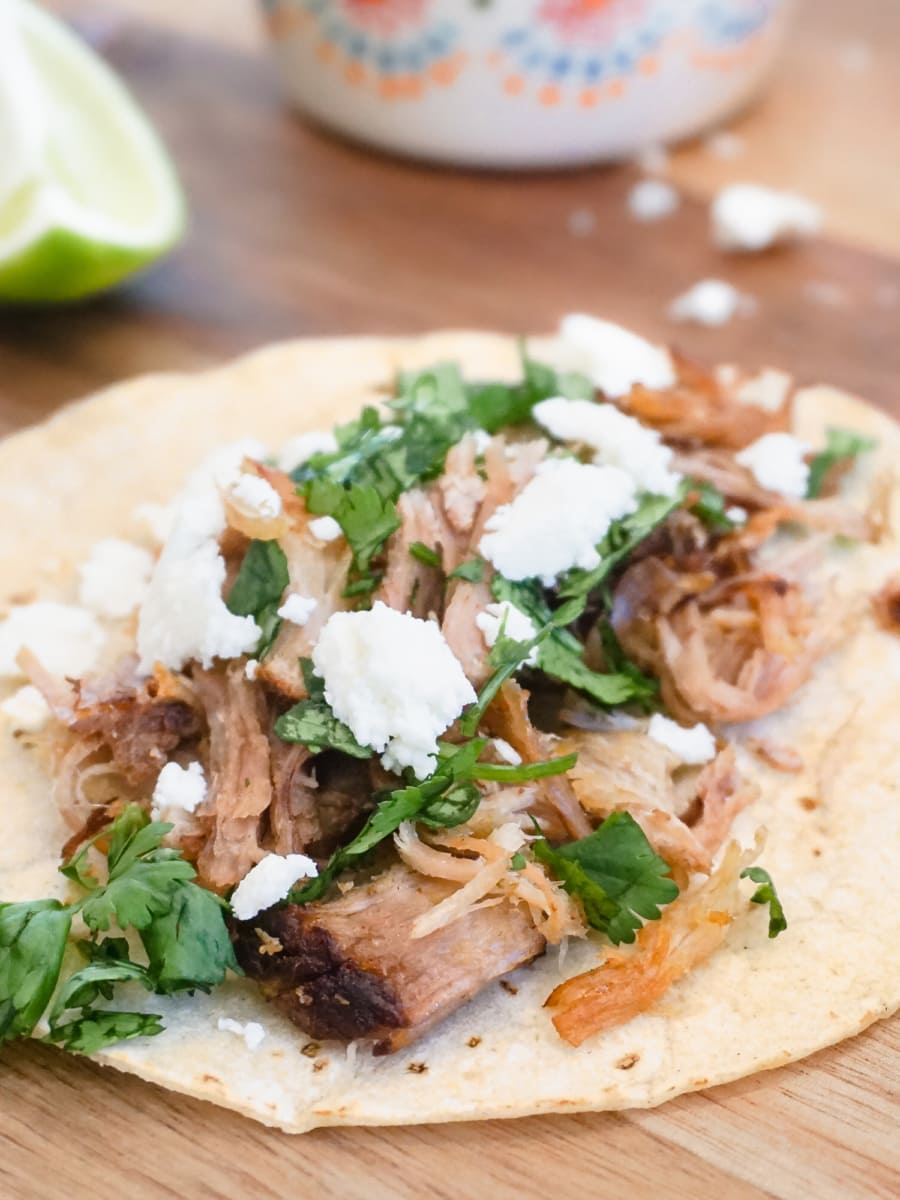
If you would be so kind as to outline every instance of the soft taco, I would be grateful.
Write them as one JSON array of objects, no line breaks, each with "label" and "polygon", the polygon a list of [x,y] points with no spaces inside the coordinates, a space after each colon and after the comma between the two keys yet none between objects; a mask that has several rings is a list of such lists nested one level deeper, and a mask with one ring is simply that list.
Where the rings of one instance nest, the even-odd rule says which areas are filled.
[{"label": "soft taco", "polygon": [[703,367],[608,323],[577,315],[525,349],[503,336],[451,332],[413,340],[314,340],[273,347],[203,375],[147,377],[106,391],[0,444],[2,619],[1,627],[0,1040],[31,1035],[296,1133],[327,1124],[390,1124],[642,1106],[800,1058],[891,1013],[900,999],[896,690],[900,678],[897,426],[864,403],[823,386],[798,391],[782,372]]}]

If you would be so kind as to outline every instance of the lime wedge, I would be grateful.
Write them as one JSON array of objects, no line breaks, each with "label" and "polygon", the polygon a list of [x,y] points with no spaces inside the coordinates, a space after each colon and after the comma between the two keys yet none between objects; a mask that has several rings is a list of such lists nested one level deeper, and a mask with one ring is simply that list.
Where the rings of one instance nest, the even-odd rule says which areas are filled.
[{"label": "lime wedge", "polygon": [[184,201],[173,166],[151,126],[115,74],[58,21],[26,0],[4,0],[0,17],[0,223],[0,301],[35,302],[71,300],[110,287],[163,254],[179,239],[184,227]]}]

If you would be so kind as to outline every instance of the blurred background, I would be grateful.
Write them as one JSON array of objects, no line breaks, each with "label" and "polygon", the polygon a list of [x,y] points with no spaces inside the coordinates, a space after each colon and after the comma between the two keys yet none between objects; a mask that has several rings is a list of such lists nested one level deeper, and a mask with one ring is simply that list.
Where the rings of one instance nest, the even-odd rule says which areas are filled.
[{"label": "blurred background", "polygon": [[[40,418],[65,401],[137,372],[199,368],[272,340],[324,334],[413,333],[433,328],[482,327],[518,333],[550,330],[565,311],[582,310],[609,317],[709,361],[733,359],[789,368],[804,382],[828,380],[890,406],[900,377],[900,4],[883,0],[799,0],[782,48],[763,93],[708,131],[663,153],[646,139],[623,164],[496,170],[430,165],[377,152],[308,124],[288,105],[276,74],[268,30],[274,28],[282,48],[294,36],[287,4],[256,5],[249,0],[53,0],[43,6],[63,19],[120,73],[168,148],[184,187],[189,213],[186,236],[166,258],[112,291],[76,304],[0,310],[0,432]],[[745,180],[799,193],[820,207],[823,225],[817,236],[757,254],[728,254],[709,235],[710,204],[720,187]],[[716,326],[678,319],[672,301],[707,278],[731,283],[741,296],[732,316]],[[517,109],[503,145],[512,146],[530,121],[535,144],[559,145],[547,114],[559,98],[554,84]],[[579,21],[609,20],[616,6],[638,14],[642,0],[547,2],[546,15],[563,34]],[[490,62],[507,97],[530,87],[520,50],[511,38]],[[365,31],[379,0],[344,0],[345,18]],[[392,0],[397,21],[422,19],[420,0]],[[608,116],[607,92],[589,87],[578,103]],[[488,118],[476,97],[461,124],[472,131]],[[320,19],[325,0],[295,1],[305,20]],[[369,116],[386,97],[357,88]],[[633,68],[648,75],[657,70],[651,46]],[[334,51],[321,50],[311,72],[331,70]],[[747,20],[779,5],[746,1]],[[323,26],[329,43],[339,42],[347,29]],[[648,179],[668,186],[638,194],[634,186]],[[355,66],[345,57],[342,77],[352,83]],[[424,136],[443,137],[437,118]],[[461,10],[491,6],[456,0]],[[712,64],[731,70],[737,58]]]}]

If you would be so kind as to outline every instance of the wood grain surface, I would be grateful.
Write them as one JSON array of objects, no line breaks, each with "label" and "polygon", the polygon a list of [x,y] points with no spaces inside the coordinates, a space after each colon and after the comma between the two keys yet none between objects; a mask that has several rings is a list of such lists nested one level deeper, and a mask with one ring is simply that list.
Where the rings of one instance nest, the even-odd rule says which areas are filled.
[{"label": "wood grain surface", "polygon": [[[0,431],[38,419],[73,397],[139,371],[200,367],[269,340],[317,333],[406,332],[451,326],[543,331],[574,307],[604,313],[707,358],[787,366],[804,382],[829,381],[859,392],[900,414],[900,277],[896,131],[890,144],[882,102],[896,95],[900,7],[871,0],[810,4],[768,101],[742,120],[748,159],[724,165],[699,146],[677,152],[671,169],[686,193],[678,214],[654,226],[635,226],[624,203],[636,173],[627,168],[520,177],[447,173],[374,156],[311,131],[283,107],[244,11],[233,29],[224,16],[205,30],[199,12],[212,13],[210,0],[187,4],[59,0],[125,75],[165,135],[184,178],[194,218],[186,242],[168,261],[116,294],[82,306],[0,313]],[[900,1023],[896,1019],[800,1064],[669,1103],[659,1110],[408,1129],[321,1131],[294,1140],[199,1102],[183,1099],[40,1046],[14,1046],[0,1054],[0,1198],[28,1198],[285,1197],[585,1197],[886,1198],[900,1192]],[[745,260],[726,258],[709,247],[704,196],[724,177],[765,177],[815,194],[797,163],[810,162],[811,183],[832,177],[829,236],[802,247]],[[713,332],[668,323],[665,306],[684,288],[708,274],[730,279],[760,302],[756,314]],[[816,117],[808,93],[823,94],[822,73],[859,37],[870,38],[875,56],[867,73]],[[595,219],[587,236],[571,232],[575,212]],[[802,139],[815,127],[823,145],[813,153]],[[237,0],[216,0],[215,11],[227,14]]]}]

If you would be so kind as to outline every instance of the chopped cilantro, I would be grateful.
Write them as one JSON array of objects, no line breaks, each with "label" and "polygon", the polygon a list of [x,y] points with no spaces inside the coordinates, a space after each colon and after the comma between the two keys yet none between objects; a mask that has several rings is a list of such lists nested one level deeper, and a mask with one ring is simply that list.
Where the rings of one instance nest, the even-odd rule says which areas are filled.
[{"label": "chopped cilantro", "polygon": [[[656,685],[630,663],[628,671],[616,669],[609,673],[597,672],[590,668],[583,660],[584,647],[577,637],[565,627],[557,627],[556,623],[539,648],[538,667],[544,673],[585,693],[600,704],[612,706],[646,698],[655,693]],[[554,614],[547,603],[539,586],[533,582],[513,582],[498,574],[492,582],[492,589],[497,599],[510,602],[527,615],[538,628],[554,621]]]},{"label": "chopped cilantro", "polygon": [[278,718],[274,726],[276,735],[284,741],[305,744],[315,755],[326,749],[337,750],[356,758],[366,759],[373,755],[372,749],[359,744],[350,728],[335,716],[325,697],[324,681],[315,674],[311,660],[304,658],[299,661],[309,698],[297,703]]},{"label": "chopped cilantro", "polygon": [[484,575],[484,562],[481,558],[476,558],[462,563],[457,567],[448,573],[448,579],[460,579],[469,582],[481,582]]},{"label": "chopped cilantro", "polygon": [[564,772],[574,765],[575,754],[543,762],[511,766],[479,763],[479,759],[488,742],[486,738],[475,738],[459,745],[444,743],[440,745],[436,770],[427,779],[398,788],[383,797],[363,828],[352,841],[335,852],[319,875],[291,893],[290,902],[303,904],[323,897],[340,873],[397,830],[404,820],[414,820],[434,828],[452,828],[470,819],[481,801],[481,794],[473,781],[479,779],[497,779],[510,783]]},{"label": "chopped cilantro", "polygon": [[815,498],[820,495],[829,471],[839,463],[856,457],[875,448],[877,444],[875,440],[842,428],[832,428],[828,430],[825,449],[815,455],[811,462],[807,490],[807,498]]},{"label": "chopped cilantro", "polygon": [[527,861],[524,855],[517,851],[511,858],[510,863],[511,868],[515,870],[523,870],[527,864]]},{"label": "chopped cilantro", "polygon": [[592,399],[596,390],[587,378],[573,373],[559,372],[548,366],[529,359],[521,346],[522,380],[516,384],[490,383],[468,385],[468,406],[474,425],[492,434],[509,425],[521,424],[530,420],[533,407],[542,400],[557,396],[564,396],[571,399]]},{"label": "chopped cilantro", "polygon": [[632,943],[643,920],[656,920],[661,916],[660,907],[673,901],[679,893],[667,863],[654,852],[640,827],[628,813],[614,811],[592,834],[554,849],[543,837],[532,844],[534,855],[548,865],[567,891],[581,902],[589,924],[607,935],[613,943]]},{"label": "chopped cilantro", "polygon": [[[152,822],[138,805],[128,805],[111,825],[91,840],[61,870],[87,892],[84,897],[64,907],[58,900],[0,904],[0,1041],[31,1034],[58,985],[73,917],[80,913],[92,936],[78,944],[89,964],[65,979],[50,1014],[48,1039],[87,1054],[117,1041],[161,1032],[159,1015],[102,1010],[95,1006],[99,998],[110,1000],[118,983],[137,983],[157,993],[209,988],[223,980],[226,970],[239,971],[224,919],[225,905],[218,897],[192,883],[195,873],[178,851],[161,846],[172,825]],[[135,928],[150,960],[146,968],[129,960],[127,940],[120,937],[99,938],[114,919],[120,928]],[[107,871],[104,883],[88,867],[87,850],[102,840],[107,844]]]},{"label": "chopped cilantro", "polygon": [[366,408],[358,420],[337,429],[338,451],[314,455],[292,474],[312,513],[335,517],[354,553],[355,583],[368,583],[370,563],[399,524],[396,501],[402,492],[441,473],[449,450],[466,432],[481,427],[493,431],[505,424],[527,420],[534,404],[552,394],[593,394],[588,381],[556,372],[524,358],[522,382],[514,385],[467,385],[455,363],[442,363],[422,372],[403,374],[397,381],[397,396],[391,403],[394,420],[385,423],[375,408]]},{"label": "chopped cilantro", "polygon": [[338,522],[353,552],[355,569],[363,575],[368,573],[371,560],[380,550],[386,540],[400,526],[400,519],[393,498],[382,496],[374,485],[353,485],[349,487],[324,479],[315,479],[308,484],[306,492],[307,509],[311,514],[331,516]]},{"label": "chopped cilantro", "polygon": [[420,541],[416,541],[410,544],[409,550],[410,556],[424,565],[431,567],[440,568],[442,561],[441,556],[438,551],[426,545]]},{"label": "chopped cilantro", "polygon": [[691,494],[696,493],[697,497],[690,506],[690,511],[700,519],[706,525],[713,530],[725,532],[729,531],[735,527],[735,523],[726,513],[727,502],[726,497],[714,486],[704,481],[690,481]]},{"label": "chopped cilantro", "polygon": [[256,657],[261,659],[270,648],[281,624],[277,612],[283,593],[290,583],[286,555],[276,540],[252,540],[246,553],[239,572],[230,590],[226,603],[229,610],[236,615],[252,616],[261,630],[261,638],[255,652]]},{"label": "chopped cilantro", "polygon": [[783,907],[777,893],[773,880],[766,870],[757,866],[751,866],[741,871],[741,878],[748,878],[759,885],[751,898],[752,904],[769,904],[769,921],[768,934],[769,938],[775,938],[788,927]]},{"label": "chopped cilantro", "polygon": [[597,547],[601,562],[591,570],[576,569],[567,573],[559,590],[559,596],[563,599],[583,599],[585,604],[590,593],[604,585],[614,569],[619,565],[676,509],[682,504],[690,488],[689,484],[684,480],[673,497],[646,495],[641,499],[637,510],[611,526],[606,536]]}]

